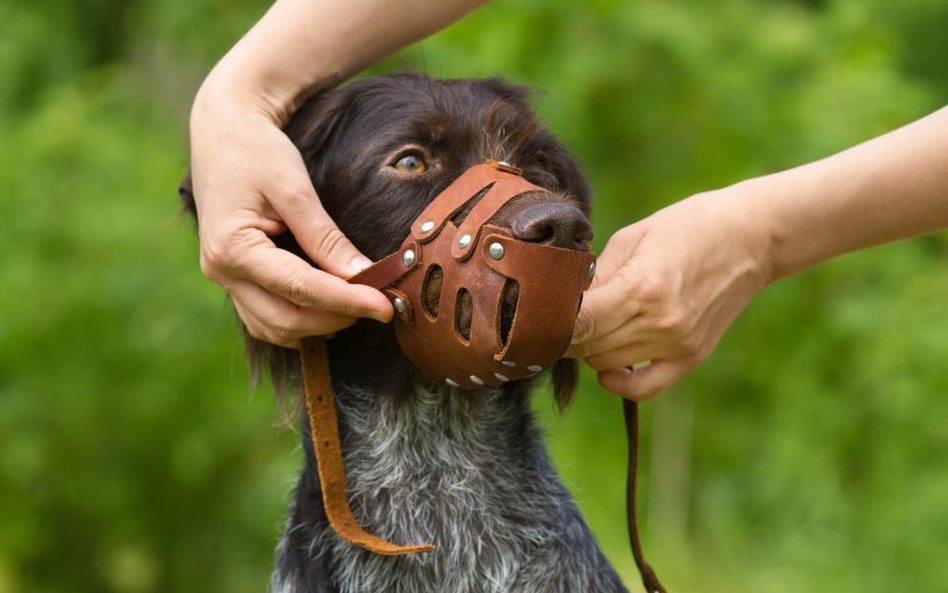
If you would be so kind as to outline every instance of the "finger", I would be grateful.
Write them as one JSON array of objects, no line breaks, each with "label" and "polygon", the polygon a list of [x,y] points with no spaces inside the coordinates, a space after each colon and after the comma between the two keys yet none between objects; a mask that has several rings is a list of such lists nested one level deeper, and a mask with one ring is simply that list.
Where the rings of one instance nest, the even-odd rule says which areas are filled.
[{"label": "finger", "polygon": [[584,342],[573,341],[564,356],[576,358],[586,358],[636,343],[646,342],[649,335],[649,328],[644,315],[639,314],[604,335],[593,337]]},{"label": "finger", "polygon": [[[297,241],[309,257],[321,267],[331,273],[344,278],[349,278],[371,265],[372,261],[359,252],[342,232],[324,209],[310,181],[301,157],[295,154],[294,163],[297,169],[289,176],[292,180],[285,186],[269,188],[266,194],[272,206],[280,218],[289,228]],[[285,177],[282,183],[287,184]]]},{"label": "finger", "polygon": [[585,362],[592,368],[597,371],[629,367],[640,364],[644,361],[662,359],[667,355],[654,344],[642,342],[637,342],[585,358]]},{"label": "finger", "polygon": [[670,361],[656,360],[651,365],[634,371],[627,368],[613,369],[599,372],[597,377],[601,386],[611,392],[630,400],[639,401],[648,399],[665,390],[685,376],[693,368],[683,363]]},{"label": "finger", "polygon": [[634,317],[638,312],[636,305],[631,301],[633,293],[621,273],[604,284],[586,291],[574,328],[571,345],[579,347],[580,356],[585,355],[584,344],[609,334]]},{"label": "finger", "polygon": [[316,268],[290,252],[276,247],[272,243],[260,244],[247,251],[236,268],[240,277],[258,284],[270,292],[298,305],[318,308],[351,317],[368,317],[387,323],[394,313],[389,301],[381,292],[368,286],[351,284],[340,278]]},{"label": "finger", "polygon": [[231,288],[231,298],[238,313],[251,335],[255,338],[285,347],[298,348],[300,339],[304,336],[329,334],[345,328],[353,324],[357,318],[308,307],[302,307],[273,294],[250,282],[237,282]]}]

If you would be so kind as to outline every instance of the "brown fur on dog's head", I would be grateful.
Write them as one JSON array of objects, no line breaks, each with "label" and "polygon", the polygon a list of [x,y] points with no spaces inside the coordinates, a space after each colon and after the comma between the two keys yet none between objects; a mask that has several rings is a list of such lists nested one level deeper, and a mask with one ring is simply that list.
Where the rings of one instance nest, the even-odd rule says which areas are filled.
[{"label": "brown fur on dog's head", "polygon": [[[436,81],[420,74],[400,74],[361,80],[314,97],[297,112],[285,131],[299,148],[324,207],[345,234],[366,255],[375,261],[399,248],[413,221],[430,202],[468,167],[489,159],[507,161],[524,170],[524,178],[553,192],[588,215],[591,192],[574,159],[538,121],[527,103],[528,91],[497,79]],[[279,392],[284,390],[297,380],[297,352],[268,344],[246,335],[252,370],[266,365]],[[576,361],[563,359],[554,366],[552,375],[556,399],[561,408],[568,403],[577,381]],[[407,155],[421,159],[428,165],[424,173],[410,174],[397,170],[394,164]],[[278,245],[310,261],[289,233],[273,238]],[[188,210],[195,212],[189,178],[184,179],[180,192]],[[394,334],[387,327],[385,336],[370,332],[371,338],[394,341]],[[376,349],[376,355],[397,356],[389,346]],[[361,322],[339,335],[360,331]]]}]

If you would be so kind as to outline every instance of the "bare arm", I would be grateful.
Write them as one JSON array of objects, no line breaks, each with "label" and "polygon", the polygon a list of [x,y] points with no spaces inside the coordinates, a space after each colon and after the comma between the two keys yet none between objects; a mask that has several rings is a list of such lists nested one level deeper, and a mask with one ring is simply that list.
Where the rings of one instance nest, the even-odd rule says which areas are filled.
[{"label": "bare arm", "polygon": [[885,242],[926,234],[948,228],[948,107],[893,132],[827,158],[799,167],[687,198],[615,233],[602,253],[592,288],[586,295],[574,335],[573,355],[584,357],[599,374],[600,381],[608,390],[633,399],[647,398],[669,387],[708,357],[728,327],[759,291],[775,280],[841,254]]},{"label": "bare arm", "polygon": [[948,227],[948,108],[944,108],[928,116],[892,132],[822,160],[777,174],[748,182],[748,190],[768,221],[772,244],[767,260],[769,279],[773,280],[841,254],[882,243],[935,232]]},{"label": "bare arm", "polygon": [[[279,0],[212,70],[197,94],[191,115],[191,151],[194,191],[200,223],[201,265],[205,274],[223,286],[230,294],[240,316],[254,337],[286,346],[296,346],[301,336],[334,332],[365,316],[384,321],[391,319],[391,306],[381,293],[365,286],[351,286],[343,280],[371,263],[342,234],[322,208],[307,175],[301,155],[280,129],[305,98],[346,78],[368,64],[462,17],[480,3],[472,0],[351,0],[339,3],[326,0]],[[289,228],[320,269],[315,269],[302,260],[275,247],[270,237]]]}]

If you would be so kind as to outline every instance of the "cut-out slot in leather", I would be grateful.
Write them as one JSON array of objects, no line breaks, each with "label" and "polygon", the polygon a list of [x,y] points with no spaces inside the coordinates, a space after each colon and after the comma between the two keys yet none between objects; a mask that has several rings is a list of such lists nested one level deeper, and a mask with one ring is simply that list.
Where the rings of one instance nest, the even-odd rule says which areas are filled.
[{"label": "cut-out slot in leather", "polygon": [[437,319],[439,314],[440,306],[440,301],[444,276],[442,268],[436,264],[429,267],[422,285],[422,303],[424,311],[433,319]]},{"label": "cut-out slot in leather", "polygon": [[499,322],[500,340],[502,345],[506,346],[512,325],[516,314],[519,297],[519,284],[516,280],[508,278],[505,283],[502,295],[501,313]]},{"label": "cut-out slot in leather", "polygon": [[473,196],[460,208],[451,215],[450,220],[456,226],[460,226],[468,215],[481,200],[491,189],[495,183],[491,183],[480,190]]},{"label": "cut-out slot in leather", "polygon": [[457,294],[454,313],[455,332],[465,343],[469,343],[471,335],[471,324],[473,313],[473,300],[469,291],[464,288],[460,288]]}]

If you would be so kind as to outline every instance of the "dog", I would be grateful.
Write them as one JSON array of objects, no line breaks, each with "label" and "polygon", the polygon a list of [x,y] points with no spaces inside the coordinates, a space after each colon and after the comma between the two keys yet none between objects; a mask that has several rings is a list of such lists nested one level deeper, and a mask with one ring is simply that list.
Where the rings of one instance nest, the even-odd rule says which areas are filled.
[{"label": "dog", "polygon": [[[551,465],[529,405],[529,394],[539,379],[535,377],[465,392],[428,378],[403,355],[390,326],[363,319],[328,342],[350,502],[365,529],[395,542],[434,542],[434,552],[403,556],[381,556],[344,542],[327,524],[307,419],[302,422],[304,462],[285,532],[278,546],[271,582],[272,593],[443,592],[598,593],[626,591]],[[523,170],[523,178],[554,193],[518,197],[498,212],[491,224],[510,228],[517,239],[585,250],[592,236],[588,216],[592,192],[573,157],[538,120],[528,104],[529,90],[498,80],[435,80],[419,74],[406,73],[360,80],[316,96],[301,107],[284,130],[301,151],[313,183],[328,213],[356,246],[375,261],[396,250],[425,206],[469,167],[489,159],[507,162]],[[245,333],[251,367],[268,370],[279,393],[300,390],[299,353],[258,341]],[[576,385],[576,362],[562,359],[551,369],[555,401],[564,409]],[[273,238],[279,246],[307,258],[291,234]],[[515,285],[504,297],[502,324],[508,322],[517,298]],[[462,303],[458,324],[460,333],[470,329],[470,303]],[[189,179],[180,186],[186,209],[195,212]],[[438,285],[429,282],[426,307],[436,306]]]}]

